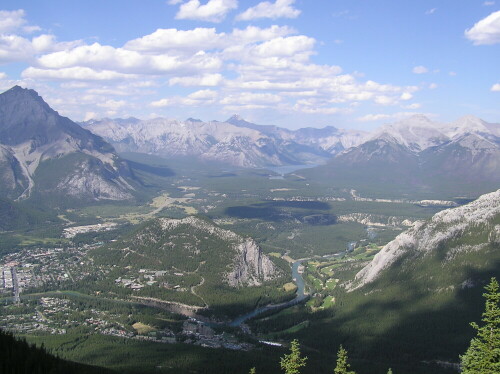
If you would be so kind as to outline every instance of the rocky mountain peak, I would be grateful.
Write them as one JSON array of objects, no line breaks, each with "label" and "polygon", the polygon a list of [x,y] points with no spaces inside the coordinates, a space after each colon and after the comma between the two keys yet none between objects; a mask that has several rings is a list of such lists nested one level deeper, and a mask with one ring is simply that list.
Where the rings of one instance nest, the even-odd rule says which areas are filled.
[{"label": "rocky mountain peak", "polygon": [[498,190],[481,196],[476,200],[468,204],[458,207],[444,210],[436,214],[428,221],[418,221],[408,230],[402,233],[389,243],[374,257],[372,261],[356,274],[355,281],[349,288],[354,289],[358,288],[377,279],[383,272],[401,259],[408,256],[414,259],[421,258],[439,250],[446,245],[450,247],[444,257],[450,259],[459,253],[478,250],[485,243],[465,244],[469,241],[461,242],[461,238],[475,231],[481,226],[488,235],[483,235],[490,241],[497,240],[498,226],[494,224],[500,215],[500,190]]},{"label": "rocky mountain peak", "polygon": [[[121,177],[129,174],[127,165],[118,158],[112,146],[99,137],[84,129],[69,119],[60,115],[54,110],[33,90],[15,86],[0,95],[0,173],[3,177],[0,182],[9,198],[20,199],[30,198],[34,189],[41,193],[56,194],[63,193],[78,198],[85,196],[97,200],[101,198],[119,200],[132,197],[129,192],[133,188]],[[48,160],[57,160],[59,166],[51,169],[52,178],[42,178],[46,186],[35,181],[35,173],[39,165]]]}]

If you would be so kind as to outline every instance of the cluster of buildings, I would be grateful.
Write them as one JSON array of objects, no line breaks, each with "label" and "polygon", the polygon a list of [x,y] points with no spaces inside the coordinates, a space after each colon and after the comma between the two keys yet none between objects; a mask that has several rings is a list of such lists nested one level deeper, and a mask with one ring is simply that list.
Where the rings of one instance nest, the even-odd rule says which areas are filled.
[{"label": "cluster of buildings", "polygon": [[82,247],[56,248],[49,249],[37,248],[25,249],[21,251],[4,256],[0,261],[0,293],[16,292],[16,280],[18,288],[17,292],[19,293],[29,288],[36,288],[52,282],[75,281],[80,280],[93,273],[91,265],[85,255],[90,246]]},{"label": "cluster of buildings", "polygon": [[[146,269],[140,269],[138,275],[133,278],[127,278],[119,277],[115,279],[115,284],[136,291],[140,290],[146,286],[151,286],[158,283],[159,286],[164,288],[171,289],[179,291],[186,291],[186,289],[177,284],[178,285],[172,284],[164,280],[159,281],[159,279],[170,273],[163,270],[162,271]],[[184,273],[178,272],[171,273],[178,277],[184,276]]]},{"label": "cluster of buildings", "polygon": [[224,348],[236,350],[249,350],[253,348],[253,344],[245,342],[241,342],[232,334],[224,332],[220,334],[216,334],[213,328],[198,320],[190,318],[183,323],[183,327],[182,334],[184,338],[184,343],[192,344],[212,348]]},{"label": "cluster of buildings", "polygon": [[8,266],[4,266],[0,267],[0,290],[3,292],[8,292],[12,290],[13,286],[12,267]]},{"label": "cluster of buildings", "polygon": [[65,228],[63,231],[63,237],[68,238],[72,238],[79,234],[91,232],[109,231],[116,228],[117,224],[109,222],[110,223],[95,224],[93,225],[77,226]]}]

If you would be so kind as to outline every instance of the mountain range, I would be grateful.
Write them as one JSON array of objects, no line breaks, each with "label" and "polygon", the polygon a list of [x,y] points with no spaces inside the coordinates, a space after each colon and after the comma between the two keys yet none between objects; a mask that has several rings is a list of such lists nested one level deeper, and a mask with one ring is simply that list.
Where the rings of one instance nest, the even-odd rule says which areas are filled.
[{"label": "mountain range", "polygon": [[84,127],[101,136],[112,144],[118,150],[124,152],[138,152],[159,155],[165,157],[193,156],[202,160],[212,162],[220,162],[240,167],[257,167],[277,165],[299,164],[309,162],[315,163],[327,159],[329,155],[326,151],[287,139],[271,132],[265,132],[249,127],[231,123],[214,121],[206,122],[191,119],[181,121],[158,118],[150,120],[138,120],[134,118],[127,119],[106,119],[84,123]]},{"label": "mountain range", "polygon": [[370,135],[363,143],[339,153],[324,165],[300,172],[306,177],[343,187],[358,188],[366,192],[383,193],[389,190],[405,195],[413,192],[446,191],[450,194],[469,194],[475,196],[498,188],[500,181],[500,125],[487,123],[472,116],[465,116],[454,122],[445,124],[434,122],[421,115],[417,115],[396,123],[383,126]]},{"label": "mountain range", "polygon": [[133,176],[128,164],[117,155],[113,147],[98,136],[83,128],[69,119],[60,115],[50,107],[35,91],[16,86],[0,95],[0,195],[13,200],[23,200],[37,196],[41,198],[51,195],[56,191],[68,198],[91,200],[118,200],[131,199],[134,193]]},{"label": "mountain range", "polygon": [[291,130],[275,126],[258,125],[247,121],[236,115],[223,122],[214,121],[206,122],[192,118],[182,121],[161,118],[142,120],[133,118],[92,120],[79,125],[54,111],[35,91],[16,86],[0,95],[0,196],[13,200],[38,199],[54,196],[55,190],[66,199],[93,201],[133,199],[141,183],[134,173],[133,165],[119,156],[116,151],[152,154],[167,158],[178,157],[194,157],[205,162],[218,162],[239,167],[260,167],[308,164],[324,164],[301,172],[309,179],[342,187],[366,189],[377,192],[395,189],[404,194],[409,191],[446,191],[476,195],[498,188],[500,181],[500,124],[491,124],[471,116],[465,116],[452,123],[435,122],[422,115],[416,115],[396,123],[384,125],[372,133],[353,130],[342,130],[331,126],[320,129],[310,128]]}]

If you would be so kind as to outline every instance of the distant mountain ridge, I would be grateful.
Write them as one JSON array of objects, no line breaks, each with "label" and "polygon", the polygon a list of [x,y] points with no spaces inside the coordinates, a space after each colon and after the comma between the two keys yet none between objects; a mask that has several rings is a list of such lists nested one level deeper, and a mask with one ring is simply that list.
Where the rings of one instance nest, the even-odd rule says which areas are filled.
[{"label": "distant mountain ridge", "polygon": [[302,171],[301,174],[312,179],[335,183],[342,186],[361,189],[369,187],[374,191],[395,191],[399,194],[406,194],[417,191],[446,191],[453,194],[469,193],[475,195],[487,192],[500,187],[500,124],[490,124],[471,116],[465,116],[454,122],[446,124],[431,121],[425,116],[417,115],[402,121],[380,127],[364,142],[339,153],[325,164],[316,168]]},{"label": "distant mountain ridge", "polygon": [[206,122],[190,119],[182,121],[160,118],[139,121],[132,119],[106,119],[81,123],[84,127],[101,136],[114,145],[116,149],[123,152],[128,151],[161,155],[165,157],[192,156],[208,161],[217,161],[240,167],[257,167],[320,162],[330,157],[329,153],[322,149],[304,144],[300,144],[289,138],[281,136],[279,128],[268,128],[262,129],[260,125],[251,126],[246,123],[244,127],[240,121],[236,125],[230,122],[220,122],[216,121]]},{"label": "distant mountain ridge", "polygon": [[35,91],[16,86],[0,95],[0,193],[7,198],[21,200],[30,198],[35,194],[42,196],[61,194],[71,198],[94,200],[120,200],[132,198],[134,189],[130,183],[132,174],[126,162],[119,158],[110,144],[67,118],[61,116],[48,105]]}]

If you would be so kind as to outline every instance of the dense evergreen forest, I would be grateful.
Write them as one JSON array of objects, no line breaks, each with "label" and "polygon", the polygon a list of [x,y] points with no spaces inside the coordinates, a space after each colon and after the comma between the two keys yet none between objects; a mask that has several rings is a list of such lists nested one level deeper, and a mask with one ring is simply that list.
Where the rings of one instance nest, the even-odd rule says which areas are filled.
[{"label": "dense evergreen forest", "polygon": [[10,333],[0,330],[0,373],[5,374],[102,374],[113,374],[112,370],[72,362],[64,360],[52,355],[45,350],[43,346],[39,347],[29,344],[24,340],[20,340],[16,338]]}]

